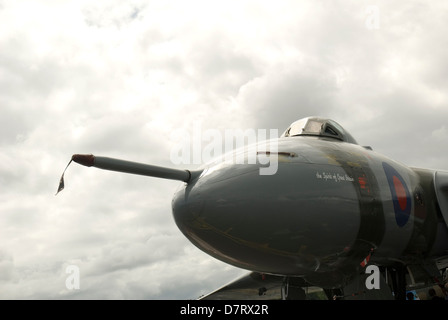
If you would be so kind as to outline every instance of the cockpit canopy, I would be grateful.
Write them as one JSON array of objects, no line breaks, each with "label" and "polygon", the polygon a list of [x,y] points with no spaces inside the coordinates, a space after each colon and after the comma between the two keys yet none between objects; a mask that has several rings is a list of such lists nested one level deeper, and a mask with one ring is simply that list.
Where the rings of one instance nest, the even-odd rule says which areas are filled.
[{"label": "cockpit canopy", "polygon": [[354,144],[357,144],[356,140],[341,126],[336,122],[330,119],[321,118],[317,117],[309,117],[298,120],[292,123],[290,127],[283,133],[281,137],[304,136],[316,136],[336,139],[342,141]]}]

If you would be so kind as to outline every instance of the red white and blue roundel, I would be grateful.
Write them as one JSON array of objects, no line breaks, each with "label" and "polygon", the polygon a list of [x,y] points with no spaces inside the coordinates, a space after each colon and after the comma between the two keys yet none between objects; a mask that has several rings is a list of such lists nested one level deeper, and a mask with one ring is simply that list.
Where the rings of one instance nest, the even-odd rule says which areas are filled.
[{"label": "red white and blue roundel", "polygon": [[404,180],[400,174],[390,165],[383,162],[383,167],[387,178],[391,193],[395,215],[397,225],[401,227],[405,225],[408,222],[411,212],[412,203],[410,193],[406,184]]}]

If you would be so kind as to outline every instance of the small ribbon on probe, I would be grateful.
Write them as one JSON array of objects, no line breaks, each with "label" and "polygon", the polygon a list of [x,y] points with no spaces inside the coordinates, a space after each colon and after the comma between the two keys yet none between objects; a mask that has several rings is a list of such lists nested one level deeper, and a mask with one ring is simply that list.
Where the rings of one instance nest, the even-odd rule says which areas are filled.
[{"label": "small ribbon on probe", "polygon": [[60,179],[58,189],[55,195],[56,196],[59,192],[63,190],[65,185],[64,184],[64,175],[66,170],[73,160],[72,158],[64,170],[62,175]]}]

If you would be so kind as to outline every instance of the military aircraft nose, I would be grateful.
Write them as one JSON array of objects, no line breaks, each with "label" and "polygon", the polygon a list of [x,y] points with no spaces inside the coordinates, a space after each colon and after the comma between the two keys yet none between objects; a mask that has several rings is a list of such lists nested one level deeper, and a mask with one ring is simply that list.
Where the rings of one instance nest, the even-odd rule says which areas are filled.
[{"label": "military aircraft nose", "polygon": [[258,165],[244,165],[232,164],[209,168],[197,180],[178,191],[173,200],[173,214],[179,229],[198,247],[216,258],[239,267],[261,272],[297,275],[304,274],[318,270],[323,262],[335,262],[356,239],[360,223],[358,199],[353,186],[349,181],[339,184],[337,188],[319,175],[326,170],[338,171],[341,175],[345,174],[341,167],[324,168],[320,165],[305,163],[280,163],[276,175],[260,175]]}]

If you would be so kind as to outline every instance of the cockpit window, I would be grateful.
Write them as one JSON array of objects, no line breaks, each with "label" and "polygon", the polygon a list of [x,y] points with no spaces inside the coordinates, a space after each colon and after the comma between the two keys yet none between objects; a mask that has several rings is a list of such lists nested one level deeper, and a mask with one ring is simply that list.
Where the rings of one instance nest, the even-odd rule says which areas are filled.
[{"label": "cockpit window", "polygon": [[345,131],[342,126],[341,126],[336,122],[332,120],[328,119],[327,122],[330,124],[340,132],[343,132],[341,133],[345,132]]},{"label": "cockpit window", "polygon": [[305,132],[308,134],[320,134],[322,130],[323,125],[323,121],[309,120],[307,124],[306,123],[306,128]]},{"label": "cockpit window", "polygon": [[337,138],[338,134],[333,128],[329,127],[331,126],[326,126],[325,130],[325,134],[326,133],[330,135],[336,136]]},{"label": "cockpit window", "polygon": [[310,117],[299,120],[295,122],[283,133],[282,137],[303,136],[315,136],[328,137],[355,144],[357,144],[354,138],[337,123],[333,120],[320,118],[316,117]]},{"label": "cockpit window", "polygon": [[283,136],[287,137],[291,136],[300,135],[302,134],[308,121],[308,118],[306,118],[295,122],[287,129],[283,135]]}]

